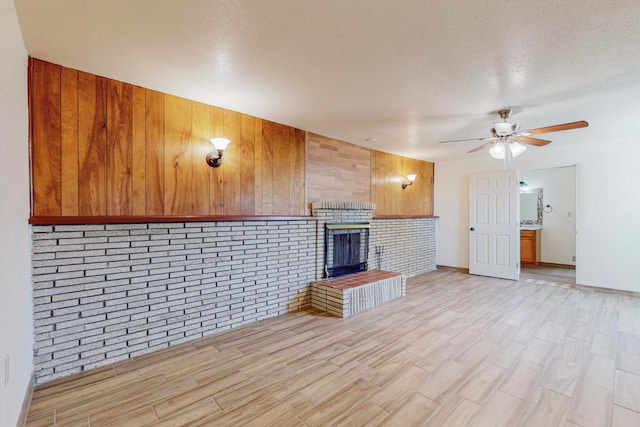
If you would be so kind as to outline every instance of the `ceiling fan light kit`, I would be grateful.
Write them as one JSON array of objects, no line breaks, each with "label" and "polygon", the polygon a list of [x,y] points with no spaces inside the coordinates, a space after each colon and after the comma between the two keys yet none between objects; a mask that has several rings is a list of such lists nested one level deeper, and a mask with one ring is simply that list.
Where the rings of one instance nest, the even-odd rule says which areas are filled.
[{"label": "ceiling fan light kit", "polygon": [[510,144],[509,149],[510,147],[511,155],[514,157],[516,157],[523,153],[527,148],[526,146],[522,144],[517,141],[512,141]]},{"label": "ceiling fan light kit", "polygon": [[505,151],[504,143],[500,142],[495,142],[491,148],[490,147],[489,154],[495,159],[504,159],[506,154],[506,149]]},{"label": "ceiling fan light kit", "polygon": [[514,125],[505,121],[506,122],[500,122],[494,123],[494,125],[495,133],[499,136],[508,136],[512,134],[513,133]]},{"label": "ceiling fan light kit", "polygon": [[583,121],[579,121],[533,129],[523,131],[519,131],[519,125],[506,122],[511,114],[511,109],[498,110],[498,114],[503,121],[494,123],[491,129],[492,136],[487,138],[478,138],[457,140],[439,141],[443,143],[469,141],[482,141],[486,143],[469,151],[471,153],[485,148],[489,148],[489,154],[494,158],[508,162],[509,158],[518,156],[524,152],[529,145],[542,147],[552,142],[550,141],[529,136],[587,127],[589,122]]}]

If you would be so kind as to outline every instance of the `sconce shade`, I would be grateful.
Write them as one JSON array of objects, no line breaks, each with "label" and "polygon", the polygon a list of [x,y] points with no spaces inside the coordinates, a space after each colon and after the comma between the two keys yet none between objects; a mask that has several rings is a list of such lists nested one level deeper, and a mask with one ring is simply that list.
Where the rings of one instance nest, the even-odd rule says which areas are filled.
[{"label": "sconce shade", "polygon": [[212,143],[216,150],[225,150],[229,144],[230,140],[226,138],[218,137],[214,137],[216,138],[211,138],[210,141]]},{"label": "sconce shade", "polygon": [[417,175],[415,174],[407,174],[406,177],[406,182],[404,178],[402,179],[401,184],[403,190],[406,189],[407,186],[412,185]]},{"label": "sconce shade", "polygon": [[223,153],[226,148],[230,142],[230,140],[226,138],[217,137],[215,138],[211,138],[210,141],[214,147],[216,151],[209,152],[206,157],[206,161],[209,166],[213,167],[217,167],[221,166]]}]

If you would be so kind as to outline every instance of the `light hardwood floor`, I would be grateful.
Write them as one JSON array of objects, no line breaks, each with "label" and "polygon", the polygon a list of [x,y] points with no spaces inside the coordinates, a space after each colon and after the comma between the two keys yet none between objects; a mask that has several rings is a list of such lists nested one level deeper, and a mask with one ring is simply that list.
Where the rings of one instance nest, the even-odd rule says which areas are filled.
[{"label": "light hardwood floor", "polygon": [[571,285],[576,285],[576,272],[575,268],[556,266],[541,265],[535,268],[521,268],[521,279],[535,279]]},{"label": "light hardwood floor", "polygon": [[450,270],[440,270],[409,279],[406,297],[348,319],[333,318],[313,310],[289,314],[39,387],[35,390],[27,425],[120,426],[240,425],[257,426],[584,426],[640,427],[640,299],[630,296],[559,286],[527,278],[518,282],[473,276]]}]

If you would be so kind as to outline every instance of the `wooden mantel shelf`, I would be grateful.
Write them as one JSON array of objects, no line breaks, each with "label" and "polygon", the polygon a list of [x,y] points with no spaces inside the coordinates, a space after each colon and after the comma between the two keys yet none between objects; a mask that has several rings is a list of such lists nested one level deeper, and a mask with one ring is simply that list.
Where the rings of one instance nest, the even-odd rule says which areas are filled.
[{"label": "wooden mantel shelf", "polygon": [[439,218],[439,216],[429,215],[375,215],[374,214],[373,219],[379,220],[386,219],[414,219],[435,218]]},{"label": "wooden mantel shelf", "polygon": [[300,220],[317,221],[317,218],[309,216],[258,216],[224,215],[222,216],[37,216],[29,218],[29,224],[36,225],[68,225],[91,224],[113,224],[136,223],[166,223],[189,222],[213,222],[236,221],[277,221]]}]

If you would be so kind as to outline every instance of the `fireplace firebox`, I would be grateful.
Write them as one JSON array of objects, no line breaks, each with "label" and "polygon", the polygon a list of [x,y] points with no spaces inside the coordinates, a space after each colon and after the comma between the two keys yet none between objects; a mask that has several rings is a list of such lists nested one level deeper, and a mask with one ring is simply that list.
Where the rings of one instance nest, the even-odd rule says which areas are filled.
[{"label": "fireplace firebox", "polygon": [[368,267],[369,229],[369,223],[326,223],[325,228],[324,267],[324,277],[329,278],[336,277],[352,273],[367,271]]}]

